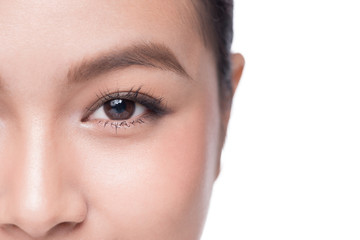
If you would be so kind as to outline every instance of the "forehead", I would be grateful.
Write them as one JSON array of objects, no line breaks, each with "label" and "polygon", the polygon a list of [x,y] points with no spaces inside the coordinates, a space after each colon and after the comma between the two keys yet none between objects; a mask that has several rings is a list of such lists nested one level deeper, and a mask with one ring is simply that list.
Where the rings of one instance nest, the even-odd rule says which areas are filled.
[{"label": "forehead", "polygon": [[[83,32],[87,30],[82,27],[85,25],[92,24],[86,28],[90,31],[106,28],[106,24],[121,26],[131,25],[133,27],[144,24],[143,19],[149,24],[156,24],[160,26],[171,25],[175,25],[185,27],[190,30],[194,26],[196,18],[194,6],[192,0],[186,0],[182,1],[170,0],[165,1],[159,0],[82,0],[75,1],[67,0],[47,0],[49,1],[22,0],[16,1],[8,0],[1,1],[0,14],[1,27],[5,29],[8,27],[19,29],[37,30],[40,34],[42,30],[51,30],[55,25],[59,33],[70,26],[77,28]],[[149,31],[156,28],[150,27]]]},{"label": "forehead", "polygon": [[[119,48],[127,46],[134,42],[145,42],[150,41],[164,44],[168,46],[191,73],[191,67],[199,61],[196,56],[200,56],[203,49],[202,38],[199,34],[196,13],[192,1],[162,0],[93,0],[29,1],[16,1],[9,0],[1,2],[0,13],[0,42],[2,46],[0,50],[0,61],[3,67],[7,67],[13,73],[19,71],[18,67],[23,63],[21,69],[25,72],[24,64],[34,74],[38,73],[45,74],[43,69],[48,69],[55,64],[59,65],[58,71],[62,70],[60,65],[70,64],[86,56],[102,51],[114,46]],[[7,70],[0,67],[0,72],[5,75]]]}]

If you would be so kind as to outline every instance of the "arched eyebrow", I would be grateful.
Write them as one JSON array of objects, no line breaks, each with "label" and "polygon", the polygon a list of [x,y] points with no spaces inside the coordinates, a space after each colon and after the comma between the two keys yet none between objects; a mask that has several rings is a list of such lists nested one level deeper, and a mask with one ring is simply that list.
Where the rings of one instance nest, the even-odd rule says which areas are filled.
[{"label": "arched eyebrow", "polygon": [[94,78],[98,76],[114,70],[126,68],[132,66],[142,66],[164,70],[172,71],[186,78],[191,79],[190,75],[185,70],[178,60],[173,52],[168,47],[163,44],[153,43],[143,43],[132,45],[124,49],[114,49],[109,51],[88,59],[84,59],[78,64],[73,65],[69,70],[67,75],[68,83],[82,82],[88,79]]}]

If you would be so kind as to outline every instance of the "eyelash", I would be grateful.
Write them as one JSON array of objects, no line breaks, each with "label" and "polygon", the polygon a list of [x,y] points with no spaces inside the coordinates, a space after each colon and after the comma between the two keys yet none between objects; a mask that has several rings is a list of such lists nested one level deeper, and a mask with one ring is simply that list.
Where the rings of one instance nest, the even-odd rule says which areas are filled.
[{"label": "eyelash", "polygon": [[[134,91],[134,87],[127,91],[123,91],[119,90],[112,93],[108,88],[104,91],[100,90],[98,95],[96,95],[97,99],[91,106],[86,108],[85,117],[80,121],[84,122],[88,121],[90,116],[107,102],[116,99],[120,99],[132,101],[139,104],[143,105],[147,109],[145,113],[135,119],[120,120],[98,120],[98,124],[101,124],[104,128],[110,126],[114,128],[117,133],[117,128],[127,128],[135,126],[137,124],[142,124],[147,122],[146,119],[154,119],[159,118],[168,113],[169,111],[168,107],[163,102],[163,98],[161,97],[158,98],[153,96],[150,93],[142,92],[140,87],[135,90]],[[132,120],[129,122],[127,121]]]}]

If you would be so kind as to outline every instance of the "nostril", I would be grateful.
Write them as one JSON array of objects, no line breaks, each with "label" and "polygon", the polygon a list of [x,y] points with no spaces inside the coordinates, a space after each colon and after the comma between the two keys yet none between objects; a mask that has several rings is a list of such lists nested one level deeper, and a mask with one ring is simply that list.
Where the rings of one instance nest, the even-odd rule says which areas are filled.
[{"label": "nostril", "polygon": [[80,225],[83,223],[69,222],[64,222],[60,223],[55,226],[48,231],[48,235],[51,236],[57,235],[61,235],[68,232],[73,231],[75,230],[73,229],[80,227]]},{"label": "nostril", "polygon": [[12,236],[16,236],[21,237],[27,236],[29,235],[25,232],[19,227],[15,224],[1,224],[0,228],[4,234],[5,233],[6,233]]},{"label": "nostril", "polygon": [[38,234],[28,231],[26,231],[15,224],[1,224],[0,229],[5,233],[12,234],[10,235],[15,236],[14,233],[18,236],[25,236],[25,235],[29,237],[36,237],[53,236],[63,236],[67,233],[73,231],[77,228],[79,228],[82,223],[68,222],[62,222],[53,227],[46,232],[43,232],[43,234]]},{"label": "nostril", "polygon": [[12,231],[18,229],[20,229],[14,224],[1,224],[0,229],[1,229],[6,232]]},{"label": "nostril", "polygon": [[[80,225],[82,223],[66,222],[62,222],[64,223],[60,223],[49,230],[46,234],[48,236],[63,235],[68,232],[72,231]],[[22,236],[26,235],[29,236],[29,233],[25,231],[19,227],[15,224],[1,224],[0,229],[5,233],[12,234],[12,236],[16,236],[14,235],[16,232],[17,236]],[[35,236],[38,237],[43,237],[39,235],[40,236]],[[31,237],[34,237],[32,234]]]}]

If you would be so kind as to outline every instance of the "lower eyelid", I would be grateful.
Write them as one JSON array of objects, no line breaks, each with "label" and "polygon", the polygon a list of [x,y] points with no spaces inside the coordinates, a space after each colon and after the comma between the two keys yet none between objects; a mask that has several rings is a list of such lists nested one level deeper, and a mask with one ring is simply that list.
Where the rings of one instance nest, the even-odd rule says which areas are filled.
[{"label": "lower eyelid", "polygon": [[137,118],[139,119],[131,120],[118,121],[104,120],[99,120],[98,119],[97,124],[102,126],[105,127],[122,128],[129,128],[135,126],[139,124],[143,124],[146,122],[141,118]]},{"label": "lower eyelid", "polygon": [[[136,118],[120,121],[101,119],[95,119],[89,120],[83,124],[86,125],[97,132],[101,134],[108,134],[116,136],[124,136],[135,133],[139,130],[144,130],[143,125],[144,127],[148,124],[152,123],[152,121],[157,121],[155,120],[159,117],[155,114],[150,112],[146,112],[146,113]],[[151,126],[146,126],[149,127]]]}]

